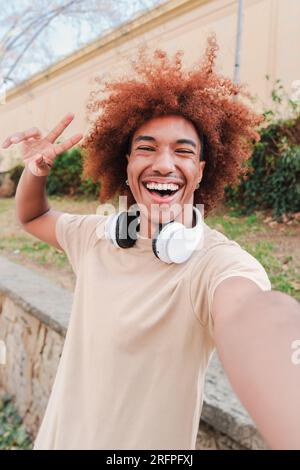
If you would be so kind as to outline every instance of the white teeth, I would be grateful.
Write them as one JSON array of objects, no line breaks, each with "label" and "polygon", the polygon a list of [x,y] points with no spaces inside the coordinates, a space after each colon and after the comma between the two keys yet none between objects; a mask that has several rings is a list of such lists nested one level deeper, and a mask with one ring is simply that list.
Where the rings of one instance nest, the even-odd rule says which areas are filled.
[{"label": "white teeth", "polygon": [[146,183],[146,185],[147,189],[154,190],[152,189],[161,190],[170,190],[175,191],[179,189],[179,187],[177,184],[169,183],[171,184],[156,183],[152,182],[150,183]]}]

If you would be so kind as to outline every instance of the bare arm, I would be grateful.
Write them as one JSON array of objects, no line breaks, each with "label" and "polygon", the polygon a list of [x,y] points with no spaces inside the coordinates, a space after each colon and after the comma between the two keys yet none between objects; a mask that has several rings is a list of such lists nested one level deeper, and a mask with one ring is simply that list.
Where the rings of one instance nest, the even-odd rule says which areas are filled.
[{"label": "bare arm", "polygon": [[45,189],[47,176],[36,176],[26,167],[23,172],[19,181],[15,197],[16,203],[16,213],[18,221],[20,222],[25,230],[34,236],[59,249],[62,249],[57,240],[55,232],[56,220],[62,213],[51,209],[47,198]]},{"label": "bare arm", "polygon": [[298,302],[288,295],[275,291],[265,292],[260,289],[249,279],[234,277],[221,282],[216,289],[213,302],[214,336],[219,355],[233,388],[255,422],[266,441],[272,449],[300,449],[300,364],[293,360],[294,346],[300,343],[300,306]]},{"label": "bare arm", "polygon": [[23,228],[34,236],[57,248],[62,249],[57,240],[55,232],[56,222],[61,213],[50,208],[46,195],[46,180],[53,162],[58,155],[74,146],[82,138],[82,134],[78,134],[60,144],[55,144],[55,141],[71,122],[74,116],[68,113],[48,135],[43,138],[39,129],[33,128],[26,131],[16,133],[6,138],[2,145],[3,148],[8,148],[11,144],[22,143],[22,149],[25,168],[19,181],[15,197],[16,203],[16,213],[18,221],[22,224]]}]

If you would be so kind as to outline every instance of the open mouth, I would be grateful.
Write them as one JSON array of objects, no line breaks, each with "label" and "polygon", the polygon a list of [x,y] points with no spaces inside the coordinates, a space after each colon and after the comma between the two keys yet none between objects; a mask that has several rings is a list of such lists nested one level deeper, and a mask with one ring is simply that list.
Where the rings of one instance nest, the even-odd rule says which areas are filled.
[{"label": "open mouth", "polygon": [[172,183],[168,184],[161,184],[142,182],[144,183],[142,183],[147,192],[151,195],[152,199],[157,202],[168,202],[173,199],[178,192],[183,188],[177,184]]}]

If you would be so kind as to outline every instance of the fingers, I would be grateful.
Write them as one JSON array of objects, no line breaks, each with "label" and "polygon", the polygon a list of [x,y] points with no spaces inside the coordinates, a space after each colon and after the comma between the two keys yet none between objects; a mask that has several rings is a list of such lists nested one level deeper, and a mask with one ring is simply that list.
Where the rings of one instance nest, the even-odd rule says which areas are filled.
[{"label": "fingers", "polygon": [[[4,140],[2,144],[2,148],[8,148],[11,144],[15,144],[27,139],[34,137],[41,137],[41,133],[38,128],[34,127],[23,132],[17,132],[8,137]],[[52,129],[49,134],[45,137],[48,142],[53,143],[61,134],[64,130],[72,121],[75,115],[69,112],[60,122],[57,126]],[[82,137],[82,135],[78,140],[71,145],[75,145]],[[66,150],[68,148],[65,148],[59,152]],[[66,142],[70,142],[70,138],[69,140]]]},{"label": "fingers", "polygon": [[50,168],[52,167],[52,163],[43,155],[39,154],[34,157],[36,158],[35,161],[36,165],[41,168],[46,168],[46,167]]},{"label": "fingers", "polygon": [[61,134],[64,130],[72,121],[74,117],[74,114],[70,113],[68,113],[59,123],[59,124],[52,129],[46,137],[46,138],[50,143],[54,143],[55,141]]},{"label": "fingers", "polygon": [[2,148],[7,148],[12,144],[16,144],[20,142],[29,138],[36,137],[41,137],[41,132],[38,128],[34,127],[22,132],[17,132],[6,138],[2,144]]},{"label": "fingers", "polygon": [[62,143],[55,145],[54,147],[56,155],[58,155],[65,151],[69,150],[69,149],[75,145],[82,139],[83,135],[83,134],[80,133],[73,136],[69,139]]},{"label": "fingers", "polygon": [[30,171],[30,172],[36,176],[46,176],[50,173],[51,166],[50,164],[46,162],[46,160],[44,156],[40,154],[37,154],[31,158],[26,165]]}]

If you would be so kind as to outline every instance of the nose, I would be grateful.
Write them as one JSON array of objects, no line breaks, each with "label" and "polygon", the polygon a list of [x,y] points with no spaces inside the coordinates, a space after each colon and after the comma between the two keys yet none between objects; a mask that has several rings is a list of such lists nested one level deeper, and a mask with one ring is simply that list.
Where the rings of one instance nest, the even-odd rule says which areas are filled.
[{"label": "nose", "polygon": [[167,174],[171,172],[174,172],[175,168],[174,160],[172,155],[167,149],[156,153],[154,161],[152,165],[153,172],[154,171],[156,171],[162,174]]}]

